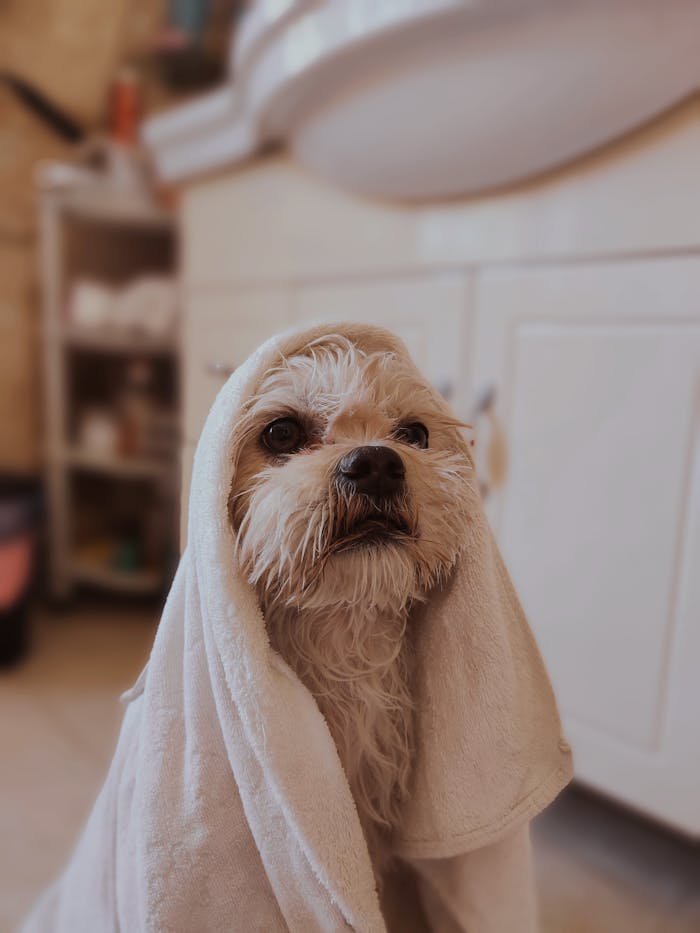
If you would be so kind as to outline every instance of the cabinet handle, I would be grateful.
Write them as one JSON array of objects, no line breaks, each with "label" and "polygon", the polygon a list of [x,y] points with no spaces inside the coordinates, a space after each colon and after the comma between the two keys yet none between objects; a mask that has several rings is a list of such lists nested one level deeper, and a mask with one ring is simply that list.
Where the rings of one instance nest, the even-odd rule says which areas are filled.
[{"label": "cabinet handle", "polygon": [[219,378],[228,379],[237,367],[224,361],[208,361],[204,368],[206,374]]},{"label": "cabinet handle", "polygon": [[473,412],[473,421],[476,426],[478,418],[486,418],[490,426],[488,441],[484,459],[487,475],[480,480],[482,494],[485,499],[494,491],[503,486],[506,480],[508,469],[508,455],[507,440],[504,428],[496,410],[497,389],[495,385],[488,385],[479,395]]}]

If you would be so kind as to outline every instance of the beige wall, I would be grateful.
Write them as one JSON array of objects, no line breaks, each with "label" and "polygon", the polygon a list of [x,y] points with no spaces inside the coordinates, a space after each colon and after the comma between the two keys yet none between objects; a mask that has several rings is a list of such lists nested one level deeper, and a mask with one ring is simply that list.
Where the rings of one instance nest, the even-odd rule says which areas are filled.
[{"label": "beige wall", "polygon": [[[38,343],[36,260],[36,200],[33,179],[37,160],[69,157],[70,149],[17,101],[13,94],[0,85],[0,470],[36,471],[40,462],[40,375]],[[139,4],[121,0],[8,0],[0,5],[0,70],[7,70],[26,79],[88,128],[101,125],[109,86],[116,66],[130,53],[142,51],[162,12],[165,0],[140,0]]]},{"label": "beige wall", "polygon": [[35,309],[34,263],[33,250],[27,245],[1,245],[0,250],[0,469],[25,471],[34,469],[38,462],[38,391],[37,378],[38,370]]},{"label": "beige wall", "polygon": [[134,3],[127,0],[6,0],[0,6],[0,67],[10,70],[31,81],[82,122],[93,125],[101,119],[107,89],[115,68],[127,54],[142,51],[160,18],[166,0],[140,0]]},{"label": "beige wall", "polygon": [[37,290],[35,252],[35,200],[33,186],[34,163],[41,157],[61,156],[67,147],[17,103],[13,95],[5,89],[0,89],[0,470],[34,471],[39,464],[39,391]]}]

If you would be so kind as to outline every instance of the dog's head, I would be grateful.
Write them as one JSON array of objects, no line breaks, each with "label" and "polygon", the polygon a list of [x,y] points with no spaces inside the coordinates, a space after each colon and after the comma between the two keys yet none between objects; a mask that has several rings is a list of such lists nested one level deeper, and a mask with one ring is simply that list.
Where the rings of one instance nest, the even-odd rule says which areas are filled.
[{"label": "dog's head", "polygon": [[301,608],[399,608],[423,596],[452,570],[464,539],[464,526],[474,493],[471,464],[457,422],[411,365],[392,353],[366,353],[342,336],[311,343],[302,354],[287,358],[266,374],[235,428],[236,463],[229,503],[230,518],[236,535],[238,558],[265,605],[278,602]]}]

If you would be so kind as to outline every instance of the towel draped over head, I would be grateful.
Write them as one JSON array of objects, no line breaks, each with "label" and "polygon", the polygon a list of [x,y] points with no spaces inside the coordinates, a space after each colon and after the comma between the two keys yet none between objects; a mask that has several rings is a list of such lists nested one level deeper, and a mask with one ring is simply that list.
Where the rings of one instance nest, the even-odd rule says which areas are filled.
[{"label": "towel draped over head", "polygon": [[[270,367],[326,336],[341,334],[361,349],[409,356],[401,340],[376,326],[334,324],[286,334],[267,341],[231,376],[213,404],[196,450],[189,505],[188,541],[165,606],[148,665],[125,698],[126,709],[117,749],[104,785],[66,870],[39,902],[24,929],[44,933],[271,931],[381,931],[392,925],[382,911],[359,819],[332,737],[313,697],[269,643],[256,595],[236,565],[227,509],[233,459],[232,429],[243,406]],[[534,924],[527,844],[527,823],[570,781],[571,763],[546,672],[480,507],[465,531],[464,551],[448,585],[428,601],[418,620],[417,744],[413,789],[396,849],[415,878],[431,928],[522,933]]]}]

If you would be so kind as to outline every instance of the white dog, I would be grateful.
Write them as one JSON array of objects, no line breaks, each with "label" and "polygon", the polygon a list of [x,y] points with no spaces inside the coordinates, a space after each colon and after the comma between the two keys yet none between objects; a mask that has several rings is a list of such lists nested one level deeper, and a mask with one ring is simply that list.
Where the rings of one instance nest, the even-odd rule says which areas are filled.
[{"label": "white dog", "polygon": [[240,452],[229,504],[240,560],[259,595],[271,641],[313,694],[329,725],[354,796],[378,878],[386,864],[387,843],[400,824],[402,803],[409,792],[413,751],[412,653],[412,611],[453,568],[463,541],[468,504],[474,497],[472,469],[458,440],[459,423],[437,407],[429,387],[391,353],[364,353],[342,336],[290,358],[268,374],[237,425],[235,449]]}]

